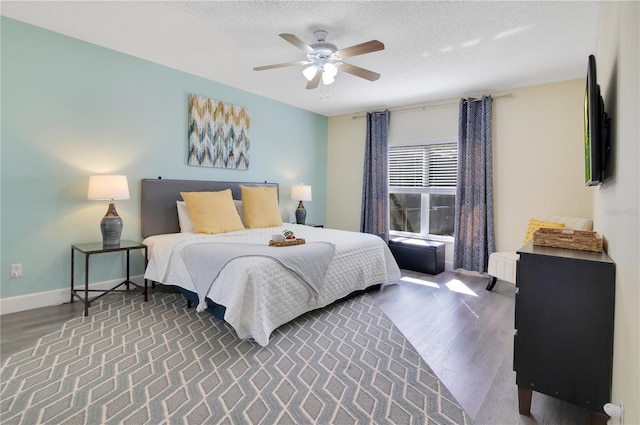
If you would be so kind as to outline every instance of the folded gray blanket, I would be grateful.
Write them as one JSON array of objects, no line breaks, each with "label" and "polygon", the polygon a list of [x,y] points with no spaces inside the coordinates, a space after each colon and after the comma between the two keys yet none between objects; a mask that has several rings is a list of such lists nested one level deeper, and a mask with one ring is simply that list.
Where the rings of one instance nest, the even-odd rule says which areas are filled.
[{"label": "folded gray blanket", "polygon": [[188,245],[181,253],[190,275],[196,287],[199,299],[197,311],[204,311],[207,307],[205,299],[211,287],[224,267],[231,261],[237,258],[257,256],[270,258],[277,262],[297,276],[302,283],[306,285],[310,292],[310,296],[316,297],[322,286],[326,272],[335,252],[335,246],[327,242],[314,242],[287,247],[274,247],[251,244],[237,244],[204,242]]}]

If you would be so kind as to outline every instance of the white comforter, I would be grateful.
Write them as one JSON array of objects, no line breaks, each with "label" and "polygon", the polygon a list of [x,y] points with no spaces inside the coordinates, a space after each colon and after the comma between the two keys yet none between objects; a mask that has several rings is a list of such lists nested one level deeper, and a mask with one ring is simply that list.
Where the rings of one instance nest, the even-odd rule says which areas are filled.
[{"label": "white comforter", "polygon": [[400,278],[400,271],[384,240],[374,235],[291,224],[281,227],[245,230],[217,235],[208,235],[181,233],[151,236],[143,241],[149,248],[149,261],[144,277],[167,285],[175,285],[196,293],[196,289],[182,254],[186,247],[206,242],[267,245],[273,234],[281,233],[285,228],[293,230],[297,237],[303,238],[308,242],[322,241],[335,244],[335,253],[326,273],[322,287],[317,297],[309,297],[308,286],[278,262],[268,257],[243,257],[232,260],[221,270],[207,294],[209,299],[226,307],[224,319],[236,330],[239,337],[244,339],[253,338],[259,345],[266,346],[273,330],[308,311],[326,306],[356,290],[360,290],[376,284],[393,282]]}]

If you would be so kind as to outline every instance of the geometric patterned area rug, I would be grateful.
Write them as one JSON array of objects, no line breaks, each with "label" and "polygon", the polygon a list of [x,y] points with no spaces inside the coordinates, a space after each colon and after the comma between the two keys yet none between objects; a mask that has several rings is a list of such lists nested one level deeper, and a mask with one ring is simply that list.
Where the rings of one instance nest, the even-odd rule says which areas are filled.
[{"label": "geometric patterned area rug", "polygon": [[412,346],[367,294],[308,313],[275,330],[267,347],[238,339],[232,327],[210,315],[186,308],[184,297],[176,293],[155,293],[144,303],[141,295],[115,294],[105,297],[91,307],[89,316],[72,319],[58,332],[41,338],[36,346],[8,357],[0,372],[1,423],[6,424],[309,424],[472,424],[469,417]]}]

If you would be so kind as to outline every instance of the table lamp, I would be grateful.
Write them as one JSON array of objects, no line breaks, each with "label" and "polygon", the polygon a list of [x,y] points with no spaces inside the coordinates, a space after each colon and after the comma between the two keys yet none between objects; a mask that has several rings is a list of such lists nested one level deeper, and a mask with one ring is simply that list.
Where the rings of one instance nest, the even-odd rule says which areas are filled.
[{"label": "table lamp", "polygon": [[123,225],[122,221],[115,208],[114,199],[130,199],[127,177],[123,175],[94,175],[89,178],[88,195],[88,200],[109,200],[108,210],[105,216],[102,218],[100,226],[102,234],[104,246],[116,246],[120,244],[120,239]]},{"label": "table lamp", "polygon": [[301,183],[301,184],[293,186],[291,190],[291,198],[294,200],[299,200],[299,203],[295,213],[296,219],[296,224],[305,224],[306,216],[306,211],[303,204],[303,201],[312,201],[312,191],[311,186],[305,185]]}]

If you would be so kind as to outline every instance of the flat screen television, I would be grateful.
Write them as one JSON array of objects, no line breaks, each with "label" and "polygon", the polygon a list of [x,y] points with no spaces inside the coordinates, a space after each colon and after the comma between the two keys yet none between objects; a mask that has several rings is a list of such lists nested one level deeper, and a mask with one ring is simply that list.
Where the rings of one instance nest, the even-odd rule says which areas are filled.
[{"label": "flat screen television", "polygon": [[604,182],[605,176],[605,167],[610,148],[609,141],[609,133],[610,119],[605,111],[604,104],[600,91],[600,87],[597,82],[596,61],[594,56],[590,54],[588,64],[584,104],[584,143],[585,165],[585,184],[588,186],[596,186]]}]

